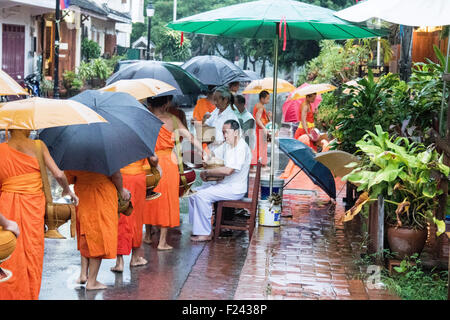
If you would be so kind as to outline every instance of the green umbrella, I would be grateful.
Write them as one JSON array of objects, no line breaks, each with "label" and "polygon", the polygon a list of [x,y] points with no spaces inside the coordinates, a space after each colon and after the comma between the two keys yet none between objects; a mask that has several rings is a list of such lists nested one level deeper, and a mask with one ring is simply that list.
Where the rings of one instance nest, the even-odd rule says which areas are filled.
[{"label": "green umbrella", "polygon": [[[209,11],[181,19],[168,24],[168,27],[178,31],[238,38],[246,38],[274,40],[274,79],[273,102],[272,123],[275,123],[276,105],[276,88],[278,68],[278,47],[279,37],[288,40],[292,39],[303,40],[338,39],[368,38],[387,35],[385,30],[370,29],[366,26],[345,21],[334,16],[335,11],[325,8],[291,0],[262,0],[238,4]],[[274,170],[273,165],[275,151],[271,153],[270,194],[272,191]],[[273,127],[271,136],[275,136],[273,131]]]}]

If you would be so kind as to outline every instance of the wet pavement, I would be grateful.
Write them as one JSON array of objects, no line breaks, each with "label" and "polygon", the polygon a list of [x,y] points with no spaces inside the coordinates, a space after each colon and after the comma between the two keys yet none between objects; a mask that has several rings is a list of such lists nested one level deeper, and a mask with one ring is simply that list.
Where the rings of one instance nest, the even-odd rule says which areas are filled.
[{"label": "wet pavement", "polygon": [[75,282],[79,276],[80,258],[75,239],[69,237],[69,223],[64,224],[59,230],[67,240],[46,239],[42,285],[40,295],[41,300],[65,299],[76,300],[178,300],[273,299],[397,299],[383,290],[369,288],[360,278],[362,271],[354,262],[361,250],[361,237],[360,226],[352,224],[343,225],[338,219],[345,213],[342,198],[345,194],[344,184],[337,179],[338,201],[334,209],[326,202],[330,199],[306,177],[300,173],[284,190],[283,215],[292,216],[282,218],[280,227],[257,226],[250,244],[247,232],[233,231],[232,236],[205,243],[194,243],[190,241],[191,227],[188,222],[187,199],[183,199],[180,204],[182,224],[179,228],[169,230],[168,241],[175,249],[171,251],[160,251],[156,249],[158,234],[153,235],[153,245],[143,244],[144,257],[150,262],[146,265],[129,269],[130,256],[124,257],[125,263],[124,273],[114,273],[109,270],[115,265],[115,259],[103,260],[97,279],[108,286],[107,290],[87,291]]}]

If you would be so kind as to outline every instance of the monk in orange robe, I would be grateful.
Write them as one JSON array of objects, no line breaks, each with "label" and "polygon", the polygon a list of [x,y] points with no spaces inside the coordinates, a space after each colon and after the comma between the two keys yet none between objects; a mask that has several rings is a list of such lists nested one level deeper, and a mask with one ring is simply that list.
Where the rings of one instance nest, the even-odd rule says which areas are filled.
[{"label": "monk in orange robe", "polygon": [[257,163],[259,158],[261,158],[261,163],[265,168],[268,162],[267,153],[267,138],[268,132],[265,126],[270,122],[268,113],[265,109],[264,105],[269,103],[270,99],[270,95],[268,91],[264,90],[259,93],[259,101],[254,107],[253,112],[253,116],[255,120],[256,124],[256,147],[252,151],[252,158],[251,165],[255,166]]},{"label": "monk in orange robe", "polygon": [[133,210],[131,215],[127,216],[120,214],[118,226],[118,237],[117,258],[116,265],[110,269],[115,272],[122,272],[124,265],[123,255],[128,255],[132,252],[130,267],[140,266],[149,263],[144,259],[140,249],[141,248],[143,232],[143,217],[145,208],[146,188],[146,175],[144,168],[147,162],[146,159],[142,159],[128,165],[120,170],[123,180],[123,185],[131,194],[131,202],[133,206]]},{"label": "monk in orange robe", "polygon": [[30,130],[11,130],[11,138],[8,142],[0,144],[0,183],[1,187],[0,204],[0,210],[7,219],[15,221],[19,226],[21,233],[16,242],[16,249],[8,260],[2,263],[2,267],[11,271],[13,276],[7,281],[0,283],[0,300],[38,300],[41,285],[44,253],[44,219],[46,202],[43,190],[39,164],[37,157],[36,143],[41,143],[45,164],[58,182],[63,188],[63,196],[70,195],[73,202],[77,205],[78,199],[70,189],[63,172],[59,169],[50,155],[46,146],[40,141],[35,141],[28,138]]},{"label": "monk in orange robe", "polygon": [[154,191],[161,193],[161,197],[147,202],[146,211],[144,215],[144,224],[146,224],[146,232],[144,241],[151,244],[150,225],[161,227],[158,250],[170,250],[174,248],[167,243],[167,234],[168,228],[176,227],[180,225],[179,194],[179,185],[180,179],[178,161],[176,155],[173,151],[175,145],[173,131],[177,128],[179,134],[190,141],[195,147],[200,155],[202,154],[202,144],[192,136],[179,119],[168,112],[167,109],[170,103],[170,99],[168,96],[149,98],[148,101],[150,108],[148,109],[164,123],[160,130],[155,147],[155,152],[159,160],[159,164],[162,171],[162,177]]},{"label": "monk in orange robe", "polygon": [[84,171],[65,171],[69,182],[75,184],[75,190],[80,200],[77,209],[77,246],[81,256],[81,272],[78,282],[82,284],[86,283],[86,290],[106,289],[106,286],[96,280],[102,259],[115,259],[117,254],[118,232],[118,198],[117,191],[121,192],[122,197],[126,200],[130,198],[129,191],[123,188],[122,176],[119,171],[109,177],[103,174]]},{"label": "monk in orange robe", "polygon": [[197,100],[197,103],[193,111],[193,117],[192,121],[198,121],[202,122],[204,117],[206,113],[212,113],[215,109],[216,108],[213,102],[214,89],[213,91],[212,88],[208,92],[206,98],[201,98]]}]

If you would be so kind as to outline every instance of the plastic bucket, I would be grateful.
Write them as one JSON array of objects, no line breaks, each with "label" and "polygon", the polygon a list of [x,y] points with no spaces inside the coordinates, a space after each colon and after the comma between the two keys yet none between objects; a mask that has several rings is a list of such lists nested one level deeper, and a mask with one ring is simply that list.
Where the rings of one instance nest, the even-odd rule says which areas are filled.
[{"label": "plastic bucket", "polygon": [[[261,194],[260,199],[263,200],[267,200],[270,195],[270,180],[268,179],[261,179]],[[282,179],[278,179],[274,178],[273,183],[272,192],[280,194],[281,197],[283,197],[283,190],[284,180]]]},{"label": "plastic bucket", "polygon": [[270,206],[270,202],[267,200],[261,200],[259,201],[258,210],[258,221],[259,225],[263,226],[278,227],[280,226],[281,210],[281,206],[279,205],[273,205],[271,209]]}]

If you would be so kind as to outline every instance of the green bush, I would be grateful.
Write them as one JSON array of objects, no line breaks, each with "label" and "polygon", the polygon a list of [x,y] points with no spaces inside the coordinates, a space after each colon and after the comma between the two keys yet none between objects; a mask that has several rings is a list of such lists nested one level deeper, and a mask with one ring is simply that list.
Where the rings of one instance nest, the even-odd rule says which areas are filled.
[{"label": "green bush", "polygon": [[448,280],[448,271],[442,271],[438,272],[433,269],[430,271],[424,270],[419,259],[417,254],[410,258],[402,261],[399,267],[394,267],[395,273],[391,275],[385,270],[382,274],[382,280],[387,286],[387,288],[396,294],[401,298],[405,300],[447,300]]},{"label": "green bush", "polygon": [[106,80],[112,73],[112,68],[109,67],[106,59],[100,58],[95,59],[91,60],[92,71],[93,73],[93,77],[95,77],[102,80]]},{"label": "green bush", "polygon": [[101,53],[101,48],[95,41],[84,38],[82,41],[81,48],[81,52],[84,60],[86,61],[90,61],[91,59],[95,59],[100,57]]}]

